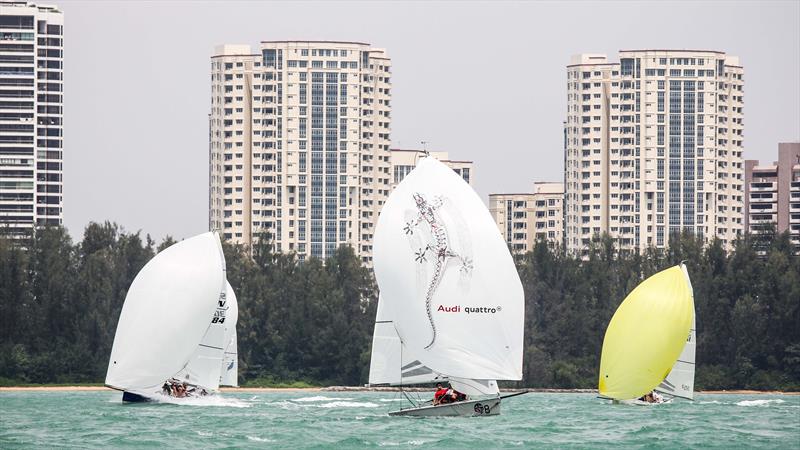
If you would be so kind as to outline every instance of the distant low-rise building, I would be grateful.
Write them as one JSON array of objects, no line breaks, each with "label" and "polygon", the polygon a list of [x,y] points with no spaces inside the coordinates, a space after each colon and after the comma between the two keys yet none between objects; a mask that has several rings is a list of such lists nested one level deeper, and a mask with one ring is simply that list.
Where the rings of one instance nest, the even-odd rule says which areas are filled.
[{"label": "distant low-rise building", "polygon": [[[391,184],[392,188],[401,182],[406,175],[413,170],[420,158],[424,156],[425,150],[409,149],[391,149],[390,162],[391,160]],[[450,159],[447,152],[429,152],[431,156],[440,161],[452,169],[465,180],[471,186],[474,174],[473,161],[455,160]]]},{"label": "distant low-rise building", "polygon": [[522,254],[532,250],[537,240],[545,240],[552,246],[561,245],[563,241],[563,208],[564,186],[561,182],[540,182],[534,184],[533,193],[515,193],[493,194],[489,195],[489,209],[503,237],[514,254]]},{"label": "distant low-rise building", "polygon": [[779,159],[771,164],[760,165],[758,160],[749,160],[745,161],[746,193],[745,199],[746,205],[745,225],[748,231],[755,234],[769,230],[774,230],[780,233],[789,230],[793,244],[800,250],[800,142],[792,143],[779,143]]}]

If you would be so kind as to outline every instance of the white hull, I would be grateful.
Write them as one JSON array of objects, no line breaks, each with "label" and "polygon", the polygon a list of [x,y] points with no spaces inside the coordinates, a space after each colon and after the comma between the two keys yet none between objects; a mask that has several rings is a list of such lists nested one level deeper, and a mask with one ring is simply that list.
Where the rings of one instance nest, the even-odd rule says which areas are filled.
[{"label": "white hull", "polygon": [[438,417],[461,417],[484,416],[500,415],[500,398],[491,398],[489,399],[465,401],[434,406],[433,405],[407,409],[403,409],[389,413],[390,416]]},{"label": "white hull", "polygon": [[651,403],[637,399],[631,400],[612,400],[612,404],[634,405],[635,406],[657,406],[655,405],[670,403],[672,399],[666,399],[660,402],[655,402]]}]

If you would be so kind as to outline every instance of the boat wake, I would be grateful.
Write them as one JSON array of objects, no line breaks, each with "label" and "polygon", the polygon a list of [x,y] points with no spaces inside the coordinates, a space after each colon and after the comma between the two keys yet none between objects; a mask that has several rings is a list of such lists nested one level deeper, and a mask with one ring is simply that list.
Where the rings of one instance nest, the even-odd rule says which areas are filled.
[{"label": "boat wake", "polygon": [[211,395],[202,397],[191,397],[177,398],[163,395],[159,395],[156,399],[158,403],[163,403],[179,405],[209,407],[223,407],[244,408],[248,408],[252,406],[252,404],[246,401],[239,399],[215,395]]},{"label": "boat wake", "polygon": [[771,404],[780,404],[786,401],[779,399],[763,399],[761,400],[747,400],[741,401],[736,403],[737,406],[768,406]]}]

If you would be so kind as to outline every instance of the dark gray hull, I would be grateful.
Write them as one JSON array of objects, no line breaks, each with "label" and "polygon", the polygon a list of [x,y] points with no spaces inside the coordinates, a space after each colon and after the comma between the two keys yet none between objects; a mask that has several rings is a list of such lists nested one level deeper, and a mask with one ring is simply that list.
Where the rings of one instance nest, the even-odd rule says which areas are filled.
[{"label": "dark gray hull", "polygon": [[462,417],[485,416],[492,416],[500,414],[500,398],[492,398],[488,399],[465,401],[435,406],[431,405],[414,408],[404,409],[388,413],[391,416],[437,417]]}]

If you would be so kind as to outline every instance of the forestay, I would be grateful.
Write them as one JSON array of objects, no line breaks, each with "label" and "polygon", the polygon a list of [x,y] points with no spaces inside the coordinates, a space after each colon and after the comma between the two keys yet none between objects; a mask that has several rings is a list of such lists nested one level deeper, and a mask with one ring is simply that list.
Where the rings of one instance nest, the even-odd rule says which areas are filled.
[{"label": "forestay", "polygon": [[220,371],[220,385],[238,387],[238,356],[236,326],[238,319],[238,301],[232,286],[226,280],[228,308],[227,315],[225,322],[225,333],[223,342],[225,346],[225,350]]},{"label": "forestay", "polygon": [[[381,211],[374,238],[374,266],[384,310],[402,343],[402,360],[415,361],[436,373],[459,378],[479,380],[520,380],[522,375],[522,349],[524,310],[524,295],[514,262],[494,222],[481,199],[461,177],[434,158],[427,157],[396,187]],[[381,338],[380,346],[390,346],[390,330],[379,330],[376,323],[376,339]],[[398,364],[396,356],[386,364]]]},{"label": "forestay", "polygon": [[154,388],[159,389],[165,381],[179,372],[189,360],[209,328],[209,324],[218,307],[218,301],[225,289],[225,263],[220,242],[216,233],[204,233],[173,245],[158,254],[142,268],[131,285],[121,312],[112,349],[105,384],[111,387],[124,390],[139,391]]}]

